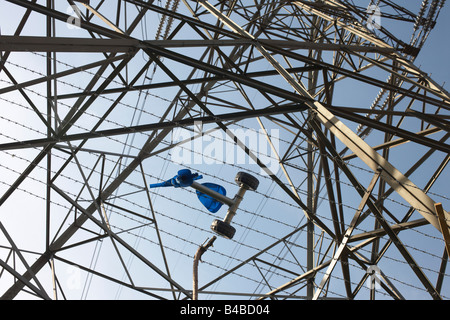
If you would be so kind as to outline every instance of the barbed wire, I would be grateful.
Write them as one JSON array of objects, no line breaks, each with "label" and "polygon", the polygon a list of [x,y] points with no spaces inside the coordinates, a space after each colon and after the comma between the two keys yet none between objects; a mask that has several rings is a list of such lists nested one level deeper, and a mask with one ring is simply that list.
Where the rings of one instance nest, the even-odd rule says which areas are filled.
[{"label": "barbed wire", "polygon": [[[43,134],[45,137],[45,133],[40,132],[37,130],[33,128],[19,123],[10,119],[9,119],[2,117],[1,116],[2,119],[14,124],[15,125],[19,125],[28,130],[33,131],[33,132]],[[449,199],[449,198],[443,195],[433,194],[435,195],[443,198],[444,199]],[[358,167],[358,169],[367,171],[368,172],[373,173],[369,170],[368,170],[365,168]],[[278,201],[282,201],[284,200],[274,198],[269,196],[267,196],[268,198],[277,200]],[[107,121],[116,125],[122,126],[124,126],[114,122],[110,122],[110,120]],[[411,206],[408,206],[399,202],[397,203],[400,204],[404,206],[409,208]],[[74,179],[73,180],[73,181],[77,181],[78,183],[83,184],[83,183]],[[45,200],[45,198],[38,196],[38,198]],[[352,209],[357,209],[351,206],[347,206]],[[275,219],[272,219],[279,222],[279,223],[283,223],[282,222]],[[8,185],[7,183],[3,182],[1,184]],[[25,191],[30,194],[36,196],[28,191],[29,192]],[[335,182],[344,183],[341,181],[337,181]],[[348,184],[349,187],[353,187],[352,185]],[[297,206],[293,205],[293,207],[300,208]],[[43,183],[45,182],[37,180],[35,180]],[[263,217],[262,215],[258,215],[258,217]],[[159,117],[155,115],[153,113],[152,115],[157,117]],[[305,190],[298,190],[303,192]],[[2,167],[6,168],[6,167],[2,165]],[[215,178],[219,178],[221,177],[216,177],[215,175]],[[260,193],[258,194],[262,195],[264,194]],[[346,206],[348,205],[342,204],[340,204]],[[4,136],[6,136],[7,135],[1,134]],[[225,181],[226,180],[222,178],[222,180],[223,180]],[[289,204],[290,203],[284,202],[287,204]],[[321,218],[328,219],[324,217],[323,217]],[[116,142],[121,142],[117,140]],[[352,166],[354,165],[350,164],[348,164]],[[110,101],[113,101],[111,98]],[[19,172],[14,172],[17,173],[21,173]],[[106,138],[110,138],[112,137],[108,137]],[[437,238],[440,240],[443,240],[441,239]],[[288,141],[283,140],[286,142]],[[153,95],[154,97],[156,96],[154,95]],[[2,100],[4,100],[3,97]],[[167,101],[169,101],[168,98]],[[82,129],[87,129],[85,128],[84,128]],[[325,156],[330,156],[328,155],[327,155]],[[24,191],[24,190],[22,190],[20,191]],[[170,200],[175,200],[173,199],[172,199]],[[393,200],[389,199],[390,200],[392,201]],[[404,260],[403,263],[405,263]],[[248,210],[247,213],[249,212]]]},{"label": "barbed wire", "polygon": [[[262,216],[244,209],[243,210],[244,212],[256,215],[260,218],[268,219],[269,220],[286,225],[289,225],[279,220],[268,217]],[[62,175],[66,178],[70,179],[75,182],[79,182],[82,186],[84,184],[70,177]],[[321,216],[322,219],[333,221],[334,220],[327,217]],[[414,247],[411,247],[415,250],[416,250],[430,254],[425,251]],[[280,200],[266,195],[261,193],[260,194],[275,200]],[[345,205],[348,207],[354,210],[358,209],[356,208],[351,206]],[[30,161],[24,158],[20,158],[25,161]],[[283,203],[288,204],[290,203],[288,203],[281,200]],[[306,194],[304,190],[299,190]],[[362,230],[360,231],[367,232],[367,230]],[[14,172],[18,174],[20,173],[16,171],[15,171]],[[41,169],[45,170],[46,169],[41,167]],[[174,201],[174,198],[170,200]],[[425,234],[423,235],[430,236],[426,234]],[[442,241],[442,240],[438,238],[435,239],[438,239]],[[9,154],[13,156],[15,155],[11,154]],[[1,166],[5,168],[7,167],[3,166]],[[33,180],[40,181],[35,179]],[[45,182],[39,181],[43,183]],[[226,182],[225,180],[222,181]]]}]

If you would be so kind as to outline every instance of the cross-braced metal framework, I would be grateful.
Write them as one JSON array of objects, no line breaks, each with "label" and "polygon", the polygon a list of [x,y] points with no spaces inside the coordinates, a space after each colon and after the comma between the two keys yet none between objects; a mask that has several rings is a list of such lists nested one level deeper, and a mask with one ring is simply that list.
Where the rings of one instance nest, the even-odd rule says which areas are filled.
[{"label": "cross-braced metal framework", "polygon": [[[89,1],[1,0],[0,78],[0,295],[3,299],[26,298],[58,299],[123,298],[192,299],[192,262],[195,251],[212,233],[208,225],[225,214],[207,212],[195,199],[195,194],[187,189],[149,189],[149,184],[171,178],[181,168],[187,168],[231,190],[237,186],[232,180],[237,171],[248,171],[260,179],[259,189],[246,196],[233,223],[237,230],[234,240],[219,238],[206,253],[199,267],[199,298],[260,299],[411,299],[448,299],[450,295],[447,265],[448,212],[448,182],[450,94],[413,63],[435,25],[445,0],[405,1],[300,0],[208,1],[93,0]],[[258,146],[250,145],[251,137],[258,137]]]}]

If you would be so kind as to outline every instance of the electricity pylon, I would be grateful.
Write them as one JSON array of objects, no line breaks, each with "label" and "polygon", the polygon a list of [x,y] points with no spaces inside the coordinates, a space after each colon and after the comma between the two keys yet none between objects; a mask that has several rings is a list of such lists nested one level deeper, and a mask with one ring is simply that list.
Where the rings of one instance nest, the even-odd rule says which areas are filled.
[{"label": "electricity pylon", "polygon": [[[119,0],[115,1],[44,1],[2,0],[0,88],[2,131],[1,135],[0,246],[0,288],[2,299],[33,297],[48,299],[111,297],[103,282],[125,292],[155,298],[192,299],[190,270],[180,271],[176,262],[192,259],[193,250],[209,235],[212,217],[179,195],[149,191],[150,180],[167,180],[166,170],[185,166],[230,184],[203,162],[207,150],[194,146],[206,136],[215,137],[243,152],[251,162],[223,161],[224,167],[234,174],[243,167],[260,173],[261,184],[253,202],[249,199],[233,221],[237,230],[233,241],[220,238],[204,257],[207,279],[200,278],[199,295],[260,298],[342,299],[409,298],[411,290],[434,300],[450,297],[446,281],[448,213],[436,207],[448,208],[448,146],[450,94],[413,63],[436,25],[444,0],[397,4],[390,0],[368,1],[176,1]],[[270,166],[264,154],[237,132],[261,135],[271,148],[265,150],[277,163]],[[176,162],[172,154],[179,148],[192,151],[192,161]],[[193,133],[184,140],[173,139],[176,129]],[[179,216],[176,208],[193,214]],[[255,220],[241,222],[246,215]]]}]

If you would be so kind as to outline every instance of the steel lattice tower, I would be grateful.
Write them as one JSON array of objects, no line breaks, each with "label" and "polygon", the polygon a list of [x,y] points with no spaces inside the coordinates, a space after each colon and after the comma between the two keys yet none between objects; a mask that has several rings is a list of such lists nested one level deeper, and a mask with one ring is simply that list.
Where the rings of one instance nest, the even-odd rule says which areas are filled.
[{"label": "steel lattice tower", "polygon": [[[219,238],[201,260],[199,289],[200,299],[232,298],[239,299],[377,299],[446,299],[450,297],[447,264],[448,212],[448,182],[450,94],[414,63],[436,23],[446,0],[402,1],[305,0],[195,1],[93,0],[89,1],[1,0],[0,73],[0,296],[4,299],[74,299],[107,298],[192,299],[192,259],[196,248],[212,235],[209,226],[213,218],[223,218],[223,213],[210,214],[195,199],[195,193],[182,189],[149,189],[149,184],[171,178],[182,167],[203,174],[204,180],[221,183],[233,194],[235,172],[247,171],[259,177],[259,190],[247,195],[233,223],[238,231],[232,240]],[[211,151],[213,141],[225,149]],[[251,136],[258,138],[258,146],[250,145]],[[244,160],[228,159],[241,152]]]}]

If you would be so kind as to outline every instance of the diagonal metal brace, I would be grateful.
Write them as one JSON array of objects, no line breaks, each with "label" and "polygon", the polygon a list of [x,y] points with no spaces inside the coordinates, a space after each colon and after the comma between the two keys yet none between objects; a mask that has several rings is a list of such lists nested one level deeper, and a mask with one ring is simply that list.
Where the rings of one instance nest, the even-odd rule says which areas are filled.
[{"label": "diagonal metal brace", "polygon": [[361,215],[366,204],[369,199],[372,192],[380,176],[382,170],[380,168],[375,174],[372,179],[352,220],[342,239],[342,240],[329,266],[318,288],[314,293],[313,300],[317,300],[330,277],[333,270],[339,260],[344,252],[351,235],[357,225],[358,220]]}]

